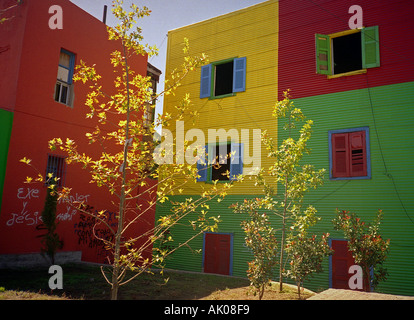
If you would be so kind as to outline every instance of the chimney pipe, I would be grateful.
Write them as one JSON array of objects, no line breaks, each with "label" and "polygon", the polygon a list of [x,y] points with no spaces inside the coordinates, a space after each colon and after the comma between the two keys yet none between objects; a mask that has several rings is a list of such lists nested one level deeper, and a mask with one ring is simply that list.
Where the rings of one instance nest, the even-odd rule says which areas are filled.
[{"label": "chimney pipe", "polygon": [[107,10],[108,6],[106,5],[104,5],[103,19],[103,23],[106,24],[107,14]]}]

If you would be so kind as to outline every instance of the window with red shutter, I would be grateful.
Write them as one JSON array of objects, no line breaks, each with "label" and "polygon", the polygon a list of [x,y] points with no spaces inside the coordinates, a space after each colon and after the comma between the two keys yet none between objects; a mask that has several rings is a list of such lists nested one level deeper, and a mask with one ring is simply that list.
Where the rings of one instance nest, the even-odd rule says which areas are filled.
[{"label": "window with red shutter", "polygon": [[369,152],[368,131],[368,127],[354,129],[329,131],[330,159],[330,175],[331,179],[358,178],[370,178]]}]

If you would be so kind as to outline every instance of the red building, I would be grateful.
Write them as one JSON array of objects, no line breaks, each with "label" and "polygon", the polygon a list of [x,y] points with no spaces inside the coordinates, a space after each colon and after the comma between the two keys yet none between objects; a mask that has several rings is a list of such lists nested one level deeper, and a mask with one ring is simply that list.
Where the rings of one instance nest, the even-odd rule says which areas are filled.
[{"label": "red building", "polygon": [[[102,77],[102,85],[107,88],[113,87],[114,74],[109,54],[119,48],[116,42],[108,40],[106,25],[67,0],[41,1],[27,0],[6,11],[3,17],[10,18],[0,25],[0,112],[2,128],[0,134],[0,148],[2,153],[0,163],[1,206],[0,219],[0,255],[7,262],[7,255],[39,253],[41,246],[37,226],[41,223],[40,219],[46,196],[47,185],[24,184],[26,177],[36,175],[32,168],[18,161],[24,157],[32,159],[32,163],[43,175],[52,171],[61,178],[60,183],[72,189],[71,197],[88,205],[91,210],[107,210],[108,223],[115,222],[116,207],[105,189],[89,183],[90,175],[78,165],[67,165],[61,151],[52,152],[48,147],[48,141],[57,137],[64,139],[69,138],[76,142],[80,151],[92,156],[99,155],[102,150],[97,146],[89,145],[85,135],[94,129],[95,123],[84,116],[90,109],[84,105],[89,87],[80,83],[73,83],[74,66],[82,60],[90,65],[95,64],[96,70]],[[62,253],[79,256],[80,251],[83,261],[104,262],[107,254],[102,242],[95,240],[89,218],[63,203],[59,203],[57,211],[58,232],[63,241]],[[147,64],[147,57],[141,56],[129,61],[136,74],[146,75],[149,70],[157,78],[159,71]],[[53,15],[48,12],[52,4],[62,7],[63,29],[53,29],[49,28],[49,21]],[[130,232],[141,233],[153,224],[153,210],[149,210],[145,223],[136,224]],[[16,0],[1,1],[0,10],[15,5]]]}]

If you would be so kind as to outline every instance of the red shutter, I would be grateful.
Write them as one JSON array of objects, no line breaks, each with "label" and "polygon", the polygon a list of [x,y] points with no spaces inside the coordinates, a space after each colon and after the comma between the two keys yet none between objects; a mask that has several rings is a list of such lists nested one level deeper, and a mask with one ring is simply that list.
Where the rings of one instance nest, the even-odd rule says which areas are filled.
[{"label": "red shutter", "polygon": [[365,131],[360,131],[358,132],[353,132],[349,133],[349,138],[350,150],[349,154],[350,170],[350,176],[352,177],[363,176],[367,176],[366,149],[366,142]]},{"label": "red shutter", "polygon": [[332,135],[332,175],[334,178],[341,177],[348,177],[350,172],[349,167],[349,141],[348,133],[339,133]]}]

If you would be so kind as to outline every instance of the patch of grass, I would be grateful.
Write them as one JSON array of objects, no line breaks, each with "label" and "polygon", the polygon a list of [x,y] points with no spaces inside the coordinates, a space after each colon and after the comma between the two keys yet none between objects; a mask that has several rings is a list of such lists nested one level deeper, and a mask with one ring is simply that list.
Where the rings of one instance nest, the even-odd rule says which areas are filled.
[{"label": "patch of grass", "polygon": [[[250,293],[249,283],[247,279],[207,274],[190,273],[170,271],[165,271],[163,276],[157,274],[143,274],[119,289],[119,300],[244,300],[258,300]],[[26,300],[47,299],[69,299],[102,300],[110,299],[110,287],[104,279],[98,266],[83,264],[70,264],[63,266],[63,290],[50,290],[48,286],[50,275],[47,268],[8,270],[0,271],[0,286],[6,289],[0,291],[0,299]],[[283,293],[278,293],[278,285],[273,285],[266,290],[263,299],[274,300],[288,300],[297,299],[296,289],[286,286]],[[312,295],[304,293],[304,299]]]}]

